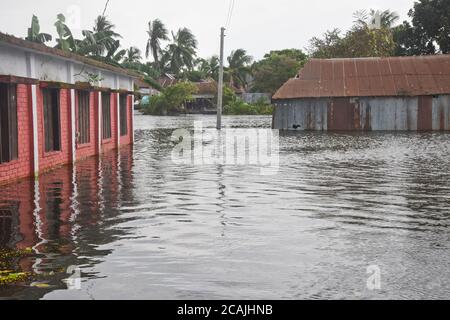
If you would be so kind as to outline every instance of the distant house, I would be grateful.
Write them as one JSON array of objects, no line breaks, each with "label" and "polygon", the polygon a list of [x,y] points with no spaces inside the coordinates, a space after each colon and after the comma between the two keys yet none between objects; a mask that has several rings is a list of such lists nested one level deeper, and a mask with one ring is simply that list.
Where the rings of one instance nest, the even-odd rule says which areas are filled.
[{"label": "distant house", "polygon": [[[193,99],[191,101],[187,101],[185,104],[186,113],[199,114],[208,114],[217,112],[216,99],[218,88],[216,81],[212,79],[208,79],[203,81],[193,83],[197,88],[197,92],[193,95]],[[180,83],[173,75],[166,73],[161,77],[157,80],[163,89]]]},{"label": "distant house", "polygon": [[174,75],[167,73],[165,73],[157,80],[160,85],[162,88],[166,88],[176,84],[178,82]]},{"label": "distant house", "polygon": [[205,81],[194,83],[197,87],[197,93],[193,95],[193,100],[186,103],[186,110],[188,113],[199,114],[208,114],[217,112],[216,98],[218,90],[218,86],[216,82],[212,79]]},{"label": "distant house", "polygon": [[149,96],[153,96],[159,94],[159,91],[155,89],[150,85],[144,81],[140,79],[138,79],[135,81],[135,85],[138,89],[139,94],[142,96],[148,95]]},{"label": "distant house", "polygon": [[20,39],[0,32],[0,184],[13,180],[37,175],[60,165],[72,164],[84,158],[97,155],[107,150],[116,149],[123,145],[132,144],[134,139],[133,118],[134,81],[140,76],[124,69],[106,64],[78,55]]},{"label": "distant house", "polygon": [[431,130],[450,130],[450,55],[436,55],[434,56],[376,58],[310,60],[298,74],[296,78],[288,80],[276,93],[273,97],[275,108],[273,125],[274,129],[293,130],[351,130],[370,131],[389,130],[410,131]]}]

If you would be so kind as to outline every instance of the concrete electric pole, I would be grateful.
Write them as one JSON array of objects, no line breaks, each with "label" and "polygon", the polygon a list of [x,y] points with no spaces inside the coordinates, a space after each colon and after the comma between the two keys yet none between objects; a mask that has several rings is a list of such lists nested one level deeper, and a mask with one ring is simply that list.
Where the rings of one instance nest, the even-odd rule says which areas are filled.
[{"label": "concrete electric pole", "polygon": [[225,32],[225,28],[221,28],[220,60],[219,78],[218,83],[218,95],[217,116],[217,130],[221,130],[222,128],[222,124],[223,102],[223,89],[224,67],[224,44]]}]

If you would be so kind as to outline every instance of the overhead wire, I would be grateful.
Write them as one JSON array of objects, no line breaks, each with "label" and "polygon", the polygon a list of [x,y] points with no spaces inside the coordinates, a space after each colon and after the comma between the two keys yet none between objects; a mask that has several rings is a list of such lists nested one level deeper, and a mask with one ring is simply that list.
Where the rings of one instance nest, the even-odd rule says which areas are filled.
[{"label": "overhead wire", "polygon": [[230,2],[229,9],[225,26],[226,29],[229,29],[231,24],[234,10],[235,4],[235,0],[230,0]]},{"label": "overhead wire", "polygon": [[105,16],[105,14],[107,10],[110,0],[107,0],[104,8],[102,16]]}]

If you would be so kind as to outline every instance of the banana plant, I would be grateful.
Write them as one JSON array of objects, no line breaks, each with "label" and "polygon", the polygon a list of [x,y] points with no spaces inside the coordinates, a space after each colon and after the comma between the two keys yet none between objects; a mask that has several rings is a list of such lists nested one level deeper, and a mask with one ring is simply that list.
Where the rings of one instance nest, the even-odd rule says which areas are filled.
[{"label": "banana plant", "polygon": [[73,36],[73,35],[70,29],[66,24],[66,19],[64,15],[62,14],[58,14],[57,19],[57,20],[54,25],[55,25],[59,37],[60,38],[56,39],[57,43],[56,48],[60,49],[64,51],[68,51],[77,52],[78,50],[77,43]]},{"label": "banana plant", "polygon": [[41,44],[45,44],[47,42],[52,40],[52,36],[49,34],[40,32],[40,28],[39,19],[34,14],[32,18],[31,26],[28,30],[28,35],[26,38],[26,40],[37,43]]}]

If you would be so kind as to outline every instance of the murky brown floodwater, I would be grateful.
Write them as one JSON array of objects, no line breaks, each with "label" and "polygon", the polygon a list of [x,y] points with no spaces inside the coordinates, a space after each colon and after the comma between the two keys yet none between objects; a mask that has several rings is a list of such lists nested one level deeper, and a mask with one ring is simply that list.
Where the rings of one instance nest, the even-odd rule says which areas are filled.
[{"label": "murky brown floodwater", "polygon": [[[13,260],[16,270],[36,273],[34,286],[18,286],[0,289],[0,298],[45,299],[198,299],[234,298],[249,299],[295,299],[450,298],[450,169],[450,135],[439,133],[366,133],[362,134],[294,133],[280,135],[281,167],[277,176],[260,176],[259,171],[238,167],[209,166],[199,167],[176,166],[172,162],[170,136],[174,129],[192,127],[194,118],[161,118],[137,116],[136,146],[106,155],[100,160],[90,159],[79,164],[76,169],[62,168],[45,175],[36,183],[28,181],[0,188],[0,247],[33,249],[33,255]],[[226,117],[226,123],[234,127],[270,127],[271,117]],[[80,267],[82,279],[81,290],[68,290],[63,280],[71,275],[65,272],[69,266]],[[381,271],[381,290],[369,291],[366,285],[369,265],[378,265]],[[206,117],[207,126],[214,127],[214,117]]]}]

